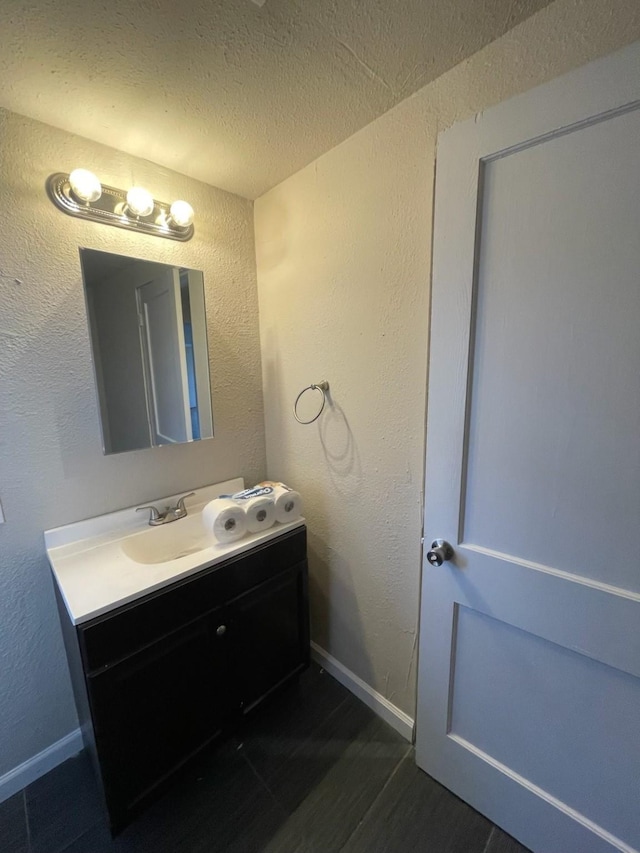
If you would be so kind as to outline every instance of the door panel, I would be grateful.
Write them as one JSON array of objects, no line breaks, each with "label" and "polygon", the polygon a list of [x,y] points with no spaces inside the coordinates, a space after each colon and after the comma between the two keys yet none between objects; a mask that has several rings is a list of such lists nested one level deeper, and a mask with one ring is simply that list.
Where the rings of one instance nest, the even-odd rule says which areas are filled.
[{"label": "door panel", "polygon": [[[637,323],[640,315],[638,203],[640,159],[640,110],[561,135],[487,163],[484,168],[473,367],[464,506],[464,541],[640,592],[636,532],[640,511],[640,337]],[[617,544],[606,557],[602,551],[603,536]]]},{"label": "door panel", "polygon": [[[453,667],[450,732],[513,770],[573,808],[610,828],[619,837],[633,838],[637,831],[638,788],[627,783],[638,770],[635,749],[620,749],[621,745],[634,744],[637,737],[637,710],[640,705],[640,679],[469,608],[460,606],[456,614],[455,659]],[[612,799],[615,809],[611,812],[607,799]]]},{"label": "door panel", "polygon": [[640,551],[637,534],[640,515],[640,126],[640,45],[635,45],[449,130],[438,143],[425,505],[425,541],[444,538],[455,547],[454,559],[437,568],[424,561],[421,611],[417,739],[417,764],[538,853],[591,853],[640,850],[640,742]]}]

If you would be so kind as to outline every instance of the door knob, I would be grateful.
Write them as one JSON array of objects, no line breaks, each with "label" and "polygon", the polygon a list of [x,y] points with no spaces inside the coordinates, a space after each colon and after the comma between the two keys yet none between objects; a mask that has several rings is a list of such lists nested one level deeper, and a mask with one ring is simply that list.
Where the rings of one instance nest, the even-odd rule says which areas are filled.
[{"label": "door knob", "polygon": [[216,630],[216,635],[219,637],[223,636],[226,632],[227,628],[223,623],[222,625],[218,626]]},{"label": "door knob", "polygon": [[443,562],[451,560],[454,555],[454,549],[449,543],[442,539],[436,539],[431,543],[431,548],[427,553],[427,559],[431,565],[439,567],[443,564]]}]

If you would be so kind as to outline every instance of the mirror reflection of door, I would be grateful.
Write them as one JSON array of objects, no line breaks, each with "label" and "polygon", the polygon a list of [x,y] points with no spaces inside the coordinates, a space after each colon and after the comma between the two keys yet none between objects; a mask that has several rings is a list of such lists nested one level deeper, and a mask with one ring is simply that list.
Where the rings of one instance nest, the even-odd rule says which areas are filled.
[{"label": "mirror reflection of door", "polygon": [[145,379],[145,386],[152,444],[157,445],[189,441],[193,439],[184,327],[179,270],[172,268],[165,271],[155,279],[136,288],[136,293]]},{"label": "mirror reflection of door", "polygon": [[213,428],[203,274],[199,271],[87,249],[80,249],[104,451],[108,454],[213,437]]}]

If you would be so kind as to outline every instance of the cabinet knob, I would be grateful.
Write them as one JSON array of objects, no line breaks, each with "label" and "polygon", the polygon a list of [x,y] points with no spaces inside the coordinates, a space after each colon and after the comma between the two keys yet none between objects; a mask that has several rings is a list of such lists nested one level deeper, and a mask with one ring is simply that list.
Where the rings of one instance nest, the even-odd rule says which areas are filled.
[{"label": "cabinet knob", "polygon": [[225,625],[220,625],[216,630],[216,632],[217,636],[221,637],[225,634],[227,629]]}]

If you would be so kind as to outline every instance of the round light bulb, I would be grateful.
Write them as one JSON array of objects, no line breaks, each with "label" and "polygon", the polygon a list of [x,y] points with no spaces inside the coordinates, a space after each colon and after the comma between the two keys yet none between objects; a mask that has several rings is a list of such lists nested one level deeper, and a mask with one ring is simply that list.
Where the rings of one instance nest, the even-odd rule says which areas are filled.
[{"label": "round light bulb", "polygon": [[141,187],[133,187],[128,190],[126,198],[128,207],[134,215],[144,217],[149,215],[153,212],[155,204],[152,196],[148,191]]},{"label": "round light bulb", "polygon": [[83,202],[89,203],[97,201],[102,196],[102,189],[101,184],[97,177],[91,172],[85,169],[80,168],[72,171],[69,176],[69,184],[74,195]]},{"label": "round light bulb", "polygon": [[177,226],[185,228],[192,224],[194,217],[194,211],[192,207],[188,202],[181,200],[177,200],[172,203],[170,209],[170,215],[172,220]]}]

